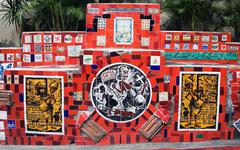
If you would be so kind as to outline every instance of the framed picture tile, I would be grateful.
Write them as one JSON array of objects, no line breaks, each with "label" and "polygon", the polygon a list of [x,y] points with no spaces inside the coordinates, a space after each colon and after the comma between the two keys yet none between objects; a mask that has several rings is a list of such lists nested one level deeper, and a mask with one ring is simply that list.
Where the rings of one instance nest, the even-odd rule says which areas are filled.
[{"label": "framed picture tile", "polygon": [[197,43],[193,43],[192,47],[194,50],[198,50],[199,48]]},{"label": "framed picture tile", "polygon": [[5,132],[0,132],[0,141],[5,141],[6,137],[5,136]]},{"label": "framed picture tile", "polygon": [[159,99],[160,103],[162,101],[168,101],[168,92],[159,92]]},{"label": "framed picture tile", "polygon": [[[0,120],[7,120],[7,111],[0,111]],[[11,76],[11,75],[10,74],[10,76]]]},{"label": "framed picture tile", "polygon": [[194,35],[193,38],[194,43],[195,42],[199,42],[200,40],[200,35]]},{"label": "framed picture tile", "polygon": [[35,59],[34,57],[35,62],[42,62],[42,54],[35,54]]},{"label": "framed picture tile", "polygon": [[166,34],[166,41],[172,41],[172,34]]},{"label": "framed picture tile", "polygon": [[30,35],[25,35],[24,38],[24,42],[27,43],[32,43],[32,36]]},{"label": "framed picture tile", "polygon": [[180,41],[180,35],[178,34],[176,35],[174,35],[174,41]]},{"label": "framed picture tile", "polygon": [[149,44],[150,42],[148,37],[142,37],[141,40],[141,46],[149,46]]},{"label": "framed picture tile", "polygon": [[14,84],[19,84],[19,75],[14,75]]},{"label": "framed picture tile", "polygon": [[41,54],[42,50],[42,45],[40,44],[34,44],[34,52],[40,52]]},{"label": "framed picture tile", "polygon": [[38,34],[34,35],[34,43],[42,43],[42,35]]},{"label": "framed picture tile", "polygon": [[56,52],[60,54],[63,54],[65,51],[65,47],[63,46],[57,46],[56,48]]},{"label": "framed picture tile", "polygon": [[105,29],[106,27],[106,19],[104,18],[98,18],[98,22],[97,27],[99,29]]},{"label": "framed picture tile", "polygon": [[23,44],[23,52],[25,53],[26,52],[30,52],[31,50],[31,45],[29,44]]},{"label": "framed picture tile", "polygon": [[202,35],[202,42],[209,42],[209,36],[204,35],[203,37]]},{"label": "framed picture tile", "polygon": [[93,56],[91,55],[83,55],[83,64],[88,65],[92,65],[93,63]]},{"label": "framed picture tile", "polygon": [[141,30],[150,30],[150,19],[141,19]]},{"label": "framed picture tile", "polygon": [[80,45],[76,46],[69,46],[67,47],[68,51],[68,57],[79,57],[80,55],[81,49],[82,51],[82,46]]},{"label": "framed picture tile", "polygon": [[117,44],[132,44],[133,40],[133,19],[129,17],[116,17],[114,20],[114,42]]},{"label": "framed picture tile", "polygon": [[66,61],[65,60],[65,56],[56,56],[55,58],[56,62]]},{"label": "framed picture tile", "polygon": [[23,57],[23,62],[31,62],[30,54],[24,54]]},{"label": "framed picture tile", "polygon": [[222,40],[223,41],[227,41],[227,35],[223,34],[222,37],[221,41]]},{"label": "framed picture tile", "polygon": [[52,52],[52,44],[44,44],[44,52]]},{"label": "framed picture tile", "polygon": [[183,41],[190,41],[191,39],[191,35],[189,34],[183,34]]},{"label": "framed picture tile", "polygon": [[183,43],[183,49],[189,49],[189,43]]},{"label": "framed picture tile", "polygon": [[218,50],[218,43],[212,43],[212,50]]},{"label": "framed picture tile", "polygon": [[72,41],[72,36],[70,35],[65,35],[64,40],[65,43],[71,43]]},{"label": "framed picture tile", "polygon": [[78,43],[82,43],[83,41],[83,34],[78,34],[76,37],[75,42]]},{"label": "framed picture tile", "polygon": [[4,122],[2,121],[0,121],[0,130],[4,130]]},{"label": "framed picture tile", "polygon": [[180,44],[178,43],[174,43],[174,48],[175,50],[179,50],[180,48]]},{"label": "framed picture tile", "polygon": [[226,50],[227,48],[228,47],[224,44],[222,45],[221,46],[221,50]]},{"label": "framed picture tile", "polygon": [[106,44],[106,36],[104,35],[100,35],[102,36],[98,35],[97,38],[97,46],[105,46]]},{"label": "framed picture tile", "polygon": [[170,44],[169,43],[165,43],[164,46],[165,49],[170,49]]},{"label": "framed picture tile", "polygon": [[44,57],[44,61],[47,62],[52,62],[52,54],[45,54]]},{"label": "framed picture tile", "polygon": [[15,59],[14,58],[14,54],[9,54],[8,52],[7,57],[7,61],[14,61]]},{"label": "framed picture tile", "polygon": [[218,42],[218,35],[212,35],[212,42]]},{"label": "framed picture tile", "polygon": [[5,57],[4,53],[0,53],[0,61],[5,61]]},{"label": "framed picture tile", "polygon": [[61,43],[62,41],[62,35],[56,34],[54,35],[53,36],[53,42],[56,43]]},{"label": "framed picture tile", "polygon": [[153,66],[160,66],[160,56],[151,56],[150,65]]},{"label": "framed picture tile", "polygon": [[52,35],[44,35],[44,43],[52,43]]}]

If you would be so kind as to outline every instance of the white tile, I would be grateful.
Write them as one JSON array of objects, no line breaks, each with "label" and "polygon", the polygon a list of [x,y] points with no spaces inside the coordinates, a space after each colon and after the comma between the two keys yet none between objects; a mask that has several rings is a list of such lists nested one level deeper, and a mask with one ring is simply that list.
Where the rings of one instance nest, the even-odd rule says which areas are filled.
[{"label": "white tile", "polygon": [[150,65],[153,66],[160,66],[160,56],[151,56]]},{"label": "white tile", "polygon": [[106,36],[97,36],[97,46],[105,46],[106,44]]},{"label": "white tile", "polygon": [[149,41],[150,43],[149,38],[146,37],[142,37],[141,40],[141,46],[149,46]]},{"label": "white tile", "polygon": [[141,30],[150,30],[150,19],[141,19]]}]

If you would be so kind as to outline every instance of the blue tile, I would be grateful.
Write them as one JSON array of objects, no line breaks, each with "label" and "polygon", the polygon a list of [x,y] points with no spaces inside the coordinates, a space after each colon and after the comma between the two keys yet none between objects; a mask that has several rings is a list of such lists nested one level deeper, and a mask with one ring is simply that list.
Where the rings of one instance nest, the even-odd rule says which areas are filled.
[{"label": "blue tile", "polygon": [[20,95],[19,93],[19,102],[23,102],[24,101],[24,97],[22,92]]},{"label": "blue tile", "polygon": [[90,66],[94,69],[97,69],[99,67],[96,65],[92,65]]},{"label": "blue tile", "polygon": [[34,62],[35,60],[34,54],[31,54],[31,62]]},{"label": "blue tile", "polygon": [[64,110],[64,117],[68,117],[69,115],[69,114],[68,110]]},{"label": "blue tile", "polygon": [[180,83],[179,76],[177,76],[176,79],[176,85],[179,85]]},{"label": "blue tile", "polygon": [[168,138],[167,137],[168,132],[167,129],[164,129],[164,138]]},{"label": "blue tile", "polygon": [[16,124],[15,120],[8,120],[8,128],[16,128]]},{"label": "blue tile", "polygon": [[150,66],[151,70],[160,70],[160,66]]}]

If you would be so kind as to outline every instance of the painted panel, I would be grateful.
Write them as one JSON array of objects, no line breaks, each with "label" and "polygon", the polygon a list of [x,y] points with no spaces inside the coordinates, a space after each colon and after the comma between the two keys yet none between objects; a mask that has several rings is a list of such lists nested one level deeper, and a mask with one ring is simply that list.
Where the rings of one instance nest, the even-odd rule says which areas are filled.
[{"label": "painted panel", "polygon": [[53,76],[24,76],[24,95],[25,101],[24,99],[25,121],[25,127],[26,133],[49,134],[64,134],[63,108],[64,110],[63,103],[64,105],[63,99],[63,95],[64,91],[63,86],[63,77]]},{"label": "painted panel", "polygon": [[117,17],[116,19],[115,17],[114,24],[114,42],[117,44],[131,44],[133,41],[133,22],[132,18],[126,17]]},{"label": "painted panel", "polygon": [[178,118],[179,122],[178,127],[179,130],[217,130],[218,124],[218,113],[220,82],[220,73],[212,72],[180,72],[180,92],[179,111]]}]

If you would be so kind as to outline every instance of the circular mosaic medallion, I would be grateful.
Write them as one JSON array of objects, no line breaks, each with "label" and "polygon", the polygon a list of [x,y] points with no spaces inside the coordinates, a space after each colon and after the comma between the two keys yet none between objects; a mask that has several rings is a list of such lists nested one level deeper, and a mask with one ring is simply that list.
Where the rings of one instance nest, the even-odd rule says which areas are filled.
[{"label": "circular mosaic medallion", "polygon": [[151,85],[145,74],[140,69],[135,66],[129,64],[123,63],[114,63],[116,64],[109,65],[99,71],[96,77],[93,81],[91,87],[91,99],[94,106],[100,115],[106,119],[115,122],[128,122],[133,120],[139,117],[146,109],[150,103],[152,91],[151,90]]}]

